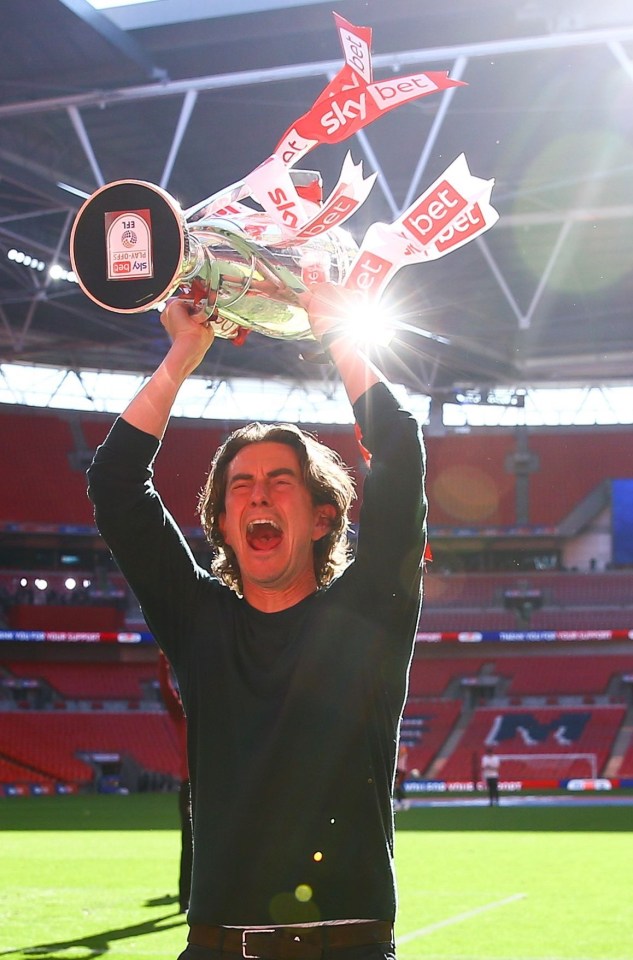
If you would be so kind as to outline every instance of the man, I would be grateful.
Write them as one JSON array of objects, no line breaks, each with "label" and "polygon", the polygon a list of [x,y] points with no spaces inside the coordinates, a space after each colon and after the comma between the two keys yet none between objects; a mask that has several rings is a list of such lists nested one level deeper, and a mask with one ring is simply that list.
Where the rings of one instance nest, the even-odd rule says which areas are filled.
[{"label": "man", "polygon": [[175,300],[161,315],[172,342],[164,361],[115,424],[89,470],[90,491],[100,529],[138,599],[149,627],[174,667],[187,718],[194,835],[194,858],[186,960],[236,956],[291,960],[391,958],[396,901],[393,871],[393,789],[399,727],[420,607],[420,586],[425,537],[424,459],[417,423],[397,403],[379,374],[345,334],[344,316],[355,296],[331,285],[317,285],[305,301],[312,329],[337,366],[373,462],[365,483],[355,559],[343,571],[342,552],[352,491],[345,470],[333,453],[292,426],[240,430],[217,453],[200,505],[204,528],[218,552],[214,577],[199,567],[152,484],[152,464],[179,388],[198,365],[213,341],[213,327]]},{"label": "man", "polygon": [[499,794],[498,785],[500,769],[500,758],[493,752],[492,747],[488,746],[481,760],[481,774],[487,788],[489,803],[490,806],[499,804]]}]

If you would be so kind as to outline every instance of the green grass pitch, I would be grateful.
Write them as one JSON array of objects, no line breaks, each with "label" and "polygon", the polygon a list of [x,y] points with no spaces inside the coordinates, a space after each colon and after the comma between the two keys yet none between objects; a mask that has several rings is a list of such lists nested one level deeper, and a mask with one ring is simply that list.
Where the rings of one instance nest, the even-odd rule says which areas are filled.
[{"label": "green grass pitch", "polygon": [[[397,814],[396,855],[400,896],[397,936],[399,960],[633,960],[633,807],[532,808],[504,806],[492,810],[486,807],[418,808]],[[0,957],[15,960],[83,960],[102,956],[115,960],[175,960],[185,943],[186,926],[175,899],[179,842],[176,795],[143,795],[124,797],[67,797],[0,800]]]}]

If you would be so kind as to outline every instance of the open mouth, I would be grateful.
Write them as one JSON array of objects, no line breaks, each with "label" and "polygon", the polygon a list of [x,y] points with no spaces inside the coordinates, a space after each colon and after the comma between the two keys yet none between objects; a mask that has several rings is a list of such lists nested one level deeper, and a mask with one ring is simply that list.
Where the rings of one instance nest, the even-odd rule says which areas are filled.
[{"label": "open mouth", "polygon": [[253,550],[260,551],[272,550],[281,543],[282,536],[282,532],[279,526],[273,520],[256,520],[250,522],[247,527],[246,535],[247,543]]}]

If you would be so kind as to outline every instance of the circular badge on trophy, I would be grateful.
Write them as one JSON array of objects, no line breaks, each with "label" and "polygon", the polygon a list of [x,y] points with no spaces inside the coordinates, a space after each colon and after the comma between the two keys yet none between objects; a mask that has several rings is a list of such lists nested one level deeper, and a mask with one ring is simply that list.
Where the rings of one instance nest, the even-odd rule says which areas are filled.
[{"label": "circular badge on trophy", "polygon": [[106,185],[94,193],[84,204],[76,217],[71,236],[70,247],[71,262],[80,286],[93,301],[108,310],[125,313],[137,313],[151,308],[164,301],[177,286],[185,251],[184,217],[175,200],[158,186],[141,181],[123,180]]}]

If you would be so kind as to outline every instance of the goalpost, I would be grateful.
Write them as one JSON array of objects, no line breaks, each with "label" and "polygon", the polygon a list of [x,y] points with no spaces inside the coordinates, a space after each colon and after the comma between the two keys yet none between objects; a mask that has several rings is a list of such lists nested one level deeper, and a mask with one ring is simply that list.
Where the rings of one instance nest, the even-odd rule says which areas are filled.
[{"label": "goalpost", "polygon": [[564,778],[570,762],[579,760],[585,762],[587,766],[587,779],[597,779],[598,775],[597,753],[566,753],[518,754],[497,754],[501,764],[500,779],[504,779],[503,772],[503,761],[517,761],[529,765],[538,766],[539,778]]}]

